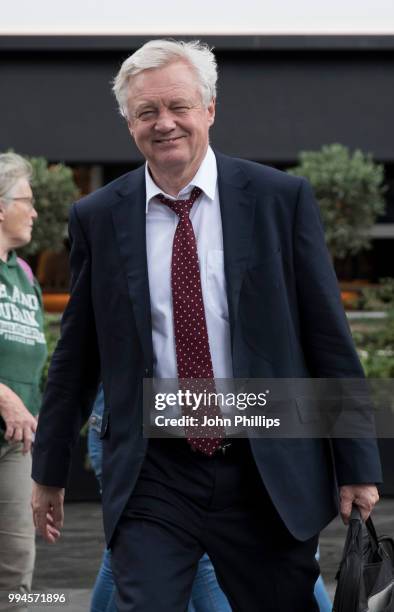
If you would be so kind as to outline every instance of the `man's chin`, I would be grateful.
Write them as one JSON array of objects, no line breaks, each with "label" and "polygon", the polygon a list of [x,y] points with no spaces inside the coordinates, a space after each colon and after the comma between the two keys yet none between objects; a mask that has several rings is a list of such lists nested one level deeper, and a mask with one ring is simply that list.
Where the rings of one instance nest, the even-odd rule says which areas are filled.
[{"label": "man's chin", "polygon": [[190,164],[190,160],[180,151],[175,150],[175,148],[172,150],[163,151],[152,160],[152,165],[162,168],[185,168]]}]

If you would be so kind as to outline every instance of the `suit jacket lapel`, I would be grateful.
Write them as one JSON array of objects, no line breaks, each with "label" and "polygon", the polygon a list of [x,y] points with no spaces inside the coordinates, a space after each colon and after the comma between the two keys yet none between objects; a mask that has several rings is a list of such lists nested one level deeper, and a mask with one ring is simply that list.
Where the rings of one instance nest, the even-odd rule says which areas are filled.
[{"label": "suit jacket lapel", "polygon": [[134,173],[126,187],[119,191],[119,200],[113,205],[112,212],[117,240],[123,265],[127,274],[128,290],[132,304],[135,320],[146,362],[150,368],[153,360],[151,313],[146,250],[146,196],[144,172],[144,166]]},{"label": "suit jacket lapel", "polygon": [[223,234],[225,271],[231,330],[233,331],[237,316],[239,299],[243,276],[249,260],[252,241],[256,195],[247,189],[249,180],[243,173],[236,161],[216,153],[218,169],[218,182]]}]

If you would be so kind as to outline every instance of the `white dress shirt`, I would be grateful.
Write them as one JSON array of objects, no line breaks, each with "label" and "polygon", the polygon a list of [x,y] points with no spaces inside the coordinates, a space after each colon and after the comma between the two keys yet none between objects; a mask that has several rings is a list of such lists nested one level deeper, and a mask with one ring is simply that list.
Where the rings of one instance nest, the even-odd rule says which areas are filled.
[{"label": "white dress shirt", "polygon": [[146,232],[148,271],[151,305],[153,352],[154,359],[153,368],[153,378],[177,379],[177,368],[172,305],[171,278],[171,263],[173,239],[179,218],[168,206],[159,202],[155,196],[160,193],[171,199],[187,199],[193,187],[198,186],[203,192],[191,209],[190,216],[196,238],[200,270],[202,291],[213,370],[215,378],[232,378],[232,370],[229,319],[224,270],[222,227],[218,191],[216,157],[209,146],[206,155],[198,171],[190,183],[175,198],[163,192],[154,182],[149,172],[147,163],[145,169],[146,191]]}]

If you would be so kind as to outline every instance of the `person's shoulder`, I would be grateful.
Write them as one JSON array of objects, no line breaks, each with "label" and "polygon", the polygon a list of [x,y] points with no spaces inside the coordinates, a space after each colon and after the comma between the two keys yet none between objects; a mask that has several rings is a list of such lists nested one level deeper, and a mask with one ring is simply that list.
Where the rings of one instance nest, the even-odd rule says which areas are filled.
[{"label": "person's shoulder", "polygon": [[234,177],[236,172],[246,181],[258,189],[260,193],[269,192],[267,193],[278,192],[291,193],[298,190],[303,179],[299,177],[291,175],[286,172],[270,166],[253,161],[240,158],[232,157],[216,152],[219,174],[222,169],[224,174]]},{"label": "person's shoulder", "polygon": [[114,203],[124,196],[132,192],[137,189],[143,188],[144,182],[144,165],[134,170],[126,173],[107,184],[99,188],[93,192],[79,199],[74,205],[78,214],[89,214],[92,212],[97,213],[102,208],[108,209]]},{"label": "person's shoulder", "polygon": [[35,278],[33,272],[30,266],[25,260],[18,256],[17,257],[17,262],[19,266],[23,271],[28,280],[30,285],[34,286]]}]

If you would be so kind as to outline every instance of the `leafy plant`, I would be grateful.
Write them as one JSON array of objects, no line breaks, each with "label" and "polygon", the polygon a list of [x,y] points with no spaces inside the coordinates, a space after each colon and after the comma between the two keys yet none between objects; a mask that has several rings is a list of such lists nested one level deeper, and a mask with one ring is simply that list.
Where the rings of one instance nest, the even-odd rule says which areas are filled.
[{"label": "leafy plant", "polygon": [[364,328],[353,333],[353,337],[355,341],[363,367],[367,376],[371,378],[394,378],[394,309],[387,312],[387,318],[377,326],[365,326]]},{"label": "leafy plant", "polygon": [[370,247],[370,239],[368,232],[378,216],[384,212],[385,204],[383,196],[386,189],[383,183],[384,177],[384,171],[383,166],[374,162],[371,157],[358,150],[351,154],[348,148],[340,144],[330,144],[322,147],[321,151],[305,151],[300,153],[298,165],[288,170],[290,174],[306,177],[312,185],[320,208],[323,222],[325,228],[327,245],[333,257],[343,258],[347,255],[353,255],[362,250]]},{"label": "leafy plant", "polygon": [[394,278],[390,277],[379,279],[379,285],[375,287],[369,287],[367,286],[362,288],[360,297],[358,301],[357,307],[363,310],[379,310],[384,311],[392,309],[394,310]]},{"label": "leafy plant", "polygon": [[51,314],[45,313],[44,318],[44,332],[47,344],[47,351],[48,349],[47,359],[42,372],[40,385],[42,391],[44,390],[48,374],[48,371],[51,359],[58,340],[60,336],[60,326],[61,314]]},{"label": "leafy plant", "polygon": [[67,222],[70,204],[78,197],[78,190],[73,178],[72,169],[62,164],[50,165],[44,157],[30,157],[29,160],[33,167],[32,188],[36,202],[38,217],[35,223],[31,242],[21,250],[21,255],[34,255],[45,249],[50,249],[56,251],[62,248],[66,232]]},{"label": "leafy plant", "polygon": [[394,378],[394,355],[388,355],[378,352],[365,355],[361,354],[360,357],[366,376],[370,378]]}]

